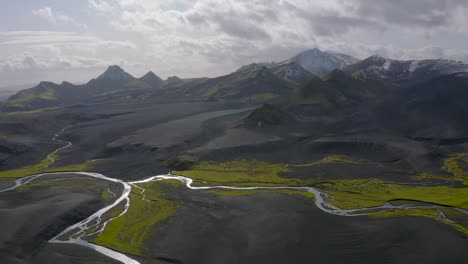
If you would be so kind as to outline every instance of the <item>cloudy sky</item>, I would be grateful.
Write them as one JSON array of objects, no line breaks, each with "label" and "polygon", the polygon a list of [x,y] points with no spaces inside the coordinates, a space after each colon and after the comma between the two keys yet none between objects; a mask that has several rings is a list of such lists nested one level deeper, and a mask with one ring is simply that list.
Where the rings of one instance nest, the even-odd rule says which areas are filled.
[{"label": "cloudy sky", "polygon": [[36,83],[41,80],[84,82],[96,76],[111,64],[118,64],[135,76],[139,76],[150,70],[163,77],[176,75],[182,77],[218,76],[232,71],[244,64],[261,61],[276,61],[288,58],[303,50],[315,47],[325,50],[341,52],[361,58],[375,54],[398,59],[444,58],[468,61],[468,1],[463,0],[245,0],[16,0],[3,2],[0,12],[0,86]]}]

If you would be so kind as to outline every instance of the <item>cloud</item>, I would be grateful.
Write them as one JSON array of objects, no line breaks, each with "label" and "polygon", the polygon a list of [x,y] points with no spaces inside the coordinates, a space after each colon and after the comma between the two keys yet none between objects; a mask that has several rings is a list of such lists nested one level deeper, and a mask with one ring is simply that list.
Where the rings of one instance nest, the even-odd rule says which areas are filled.
[{"label": "cloud", "polygon": [[32,14],[49,22],[55,24],[62,23],[72,25],[77,27],[79,28],[86,29],[89,27],[85,24],[83,24],[76,21],[76,19],[66,15],[57,13],[50,7],[46,6],[38,9],[32,10]]},{"label": "cloud", "polygon": [[[285,59],[304,49],[318,47],[322,49],[342,52],[363,58],[379,52],[402,59],[416,57],[420,54],[438,55],[425,49],[409,48],[399,44],[401,38],[420,42],[420,46],[428,46],[427,37],[437,37],[440,32],[451,31],[450,27],[464,28],[464,21],[458,10],[468,5],[463,0],[419,0],[409,1],[397,0],[393,1],[379,0],[293,0],[199,0],[195,1],[181,0],[88,0],[89,7],[106,19],[119,34],[139,34],[143,41],[146,57],[159,58],[157,66],[173,70],[180,74],[194,76],[203,69],[203,75],[213,76],[233,70],[239,66],[253,61]],[[180,61],[193,61],[196,67],[181,64]],[[446,51],[442,56],[449,56]]]},{"label": "cloud", "polygon": [[[136,45],[129,41],[107,40],[88,33],[64,32],[34,31],[11,31],[9,32],[0,32],[0,83],[0,87],[8,83],[23,82],[27,80],[77,80],[84,81],[95,76],[96,72],[103,71],[108,65],[125,63],[136,55],[132,53],[137,51]],[[89,74],[81,74],[84,72],[89,72]],[[67,79],[63,76],[69,76]]]},{"label": "cloud", "polygon": [[350,0],[352,10],[356,15],[370,17],[380,20],[393,25],[398,25],[407,27],[429,29],[431,30],[444,28],[453,30],[453,25],[458,27],[456,19],[458,11],[468,9],[468,2],[464,0],[414,0],[410,1],[398,0],[393,1],[379,0]]}]

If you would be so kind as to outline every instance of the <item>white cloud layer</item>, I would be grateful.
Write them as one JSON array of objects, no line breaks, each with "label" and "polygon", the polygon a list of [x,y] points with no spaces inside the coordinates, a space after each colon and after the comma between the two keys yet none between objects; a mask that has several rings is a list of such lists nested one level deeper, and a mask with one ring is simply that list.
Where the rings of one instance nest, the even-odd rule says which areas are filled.
[{"label": "white cloud layer", "polygon": [[60,14],[56,12],[50,7],[45,7],[41,8],[33,10],[32,9],[32,14],[49,22],[54,24],[61,23],[72,25],[78,27],[78,28],[87,29],[88,27],[86,24],[78,23],[75,18],[62,14]]}]

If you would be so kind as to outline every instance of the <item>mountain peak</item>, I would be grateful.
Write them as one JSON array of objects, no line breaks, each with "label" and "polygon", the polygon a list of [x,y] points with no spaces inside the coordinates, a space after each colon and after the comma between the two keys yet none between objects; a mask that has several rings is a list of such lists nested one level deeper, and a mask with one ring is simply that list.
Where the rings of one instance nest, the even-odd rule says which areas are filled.
[{"label": "mountain peak", "polygon": [[154,87],[158,87],[162,85],[163,81],[163,80],[154,73],[151,70],[139,79],[149,84]]},{"label": "mountain peak", "polygon": [[343,54],[328,52],[324,52],[317,48],[314,48],[300,53],[291,59],[299,64],[305,69],[310,72],[317,75],[322,75],[326,74],[335,69],[341,69],[347,66],[355,63],[359,61],[359,60],[351,56]]},{"label": "mountain peak", "polygon": [[106,71],[97,78],[99,80],[121,81],[127,81],[135,78],[126,72],[120,67],[116,65],[113,65],[108,67]]}]

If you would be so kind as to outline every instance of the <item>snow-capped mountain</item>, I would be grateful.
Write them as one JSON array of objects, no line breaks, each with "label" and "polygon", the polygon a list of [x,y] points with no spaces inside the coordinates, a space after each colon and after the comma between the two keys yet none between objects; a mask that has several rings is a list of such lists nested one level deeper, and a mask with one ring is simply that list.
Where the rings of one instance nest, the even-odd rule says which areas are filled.
[{"label": "snow-capped mountain", "polygon": [[446,75],[461,72],[468,72],[468,64],[458,61],[439,59],[415,60],[406,61],[390,59],[375,55],[357,63],[344,68],[345,72],[356,77],[377,80],[384,80],[399,85],[408,85],[428,80],[442,75]]},{"label": "snow-capped mountain", "polygon": [[[258,65],[269,68],[273,68],[288,64],[295,63],[300,66],[307,71],[317,76],[325,75],[325,74],[329,73],[335,69],[342,69],[346,66],[359,62],[359,59],[353,57],[348,55],[337,53],[329,52],[325,52],[315,48],[313,49],[307,50],[298,54],[292,58],[278,63],[272,62],[255,63]],[[241,67],[238,71],[250,66],[251,65],[246,65]]]},{"label": "snow-capped mountain", "polygon": [[116,65],[115,65],[108,67],[108,69],[103,73],[97,77],[97,80],[106,80],[119,82],[123,82],[128,81],[134,79],[134,77],[123,70],[123,69]]},{"label": "snow-capped mountain", "polygon": [[341,69],[349,65],[359,62],[359,59],[353,57],[348,55],[337,53],[329,52],[325,52],[316,48],[308,50],[301,53],[290,59],[301,65],[305,69],[310,72],[318,76],[326,74],[330,72],[335,69]]}]

